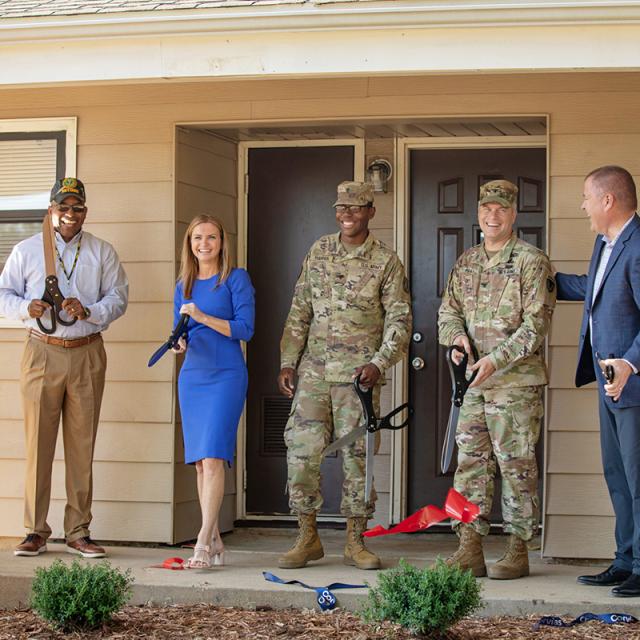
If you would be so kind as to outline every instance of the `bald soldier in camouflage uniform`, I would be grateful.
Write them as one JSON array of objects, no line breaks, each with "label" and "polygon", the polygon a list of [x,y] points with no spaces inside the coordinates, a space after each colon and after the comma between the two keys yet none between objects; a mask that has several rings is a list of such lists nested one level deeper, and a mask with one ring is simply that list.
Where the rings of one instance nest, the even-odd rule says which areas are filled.
[{"label": "bald soldier in camouflage uniform", "polygon": [[[535,455],[543,411],[542,392],[548,381],[543,355],[543,342],[549,328],[556,297],[555,284],[549,260],[544,252],[517,238],[512,231],[516,216],[517,186],[505,180],[496,180],[481,186],[478,215],[484,241],[461,255],[451,272],[438,316],[439,340],[444,346],[459,345],[471,356],[471,343],[476,347],[480,359],[469,368],[479,373],[465,396],[457,427],[458,463],[454,483],[455,489],[480,507],[480,517],[473,523],[456,527],[460,538],[459,549],[446,562],[471,569],[476,576],[487,575],[482,548],[482,537],[488,533],[497,460],[502,476],[502,511],[505,532],[511,533],[505,555],[487,571],[490,579],[515,579],[529,574],[527,542],[536,534],[539,520],[538,473]],[[458,362],[463,354],[456,354]]]},{"label": "bald soldier in camouflage uniform", "polygon": [[[384,373],[406,353],[411,329],[411,303],[405,271],[397,255],[369,232],[368,224],[375,214],[373,188],[369,183],[343,182],[338,187],[338,198],[334,205],[340,233],[322,237],[314,243],[304,260],[281,341],[281,369],[278,379],[280,391],[293,399],[292,410],[284,434],[287,447],[289,506],[298,516],[299,534],[296,544],[279,561],[280,568],[298,568],[323,557],[323,549],[316,529],[316,514],[321,509],[320,476],[321,453],[330,442],[348,433],[363,422],[362,408],[352,386],[353,378],[360,373],[362,387],[374,387],[374,407],[379,411],[380,385],[384,379]],[[365,444],[363,438],[342,450],[344,478],[341,511],[347,518],[347,542],[344,553],[344,562],[362,569],[380,568],[380,559],[364,547],[362,534],[374,509],[375,492],[371,503],[365,502]],[[298,382],[294,397],[294,380],[297,369]]]}]

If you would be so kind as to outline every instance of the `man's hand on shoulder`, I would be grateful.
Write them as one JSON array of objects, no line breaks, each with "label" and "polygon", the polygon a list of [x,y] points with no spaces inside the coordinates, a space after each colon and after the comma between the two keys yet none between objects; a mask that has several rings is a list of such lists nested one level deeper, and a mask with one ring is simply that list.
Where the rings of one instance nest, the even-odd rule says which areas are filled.
[{"label": "man's hand on shoulder", "polygon": [[31,318],[38,318],[42,317],[45,312],[50,309],[50,305],[42,300],[38,299],[32,299],[28,306],[28,313]]},{"label": "man's hand on shoulder", "polygon": [[287,397],[292,398],[294,394],[295,386],[295,377],[296,373],[294,369],[289,367],[285,367],[280,370],[277,381],[280,393]]},{"label": "man's hand on shoulder", "polygon": [[355,368],[353,376],[353,380],[360,374],[360,385],[366,389],[374,386],[380,377],[381,373],[377,366],[372,363],[369,363],[365,365]]}]

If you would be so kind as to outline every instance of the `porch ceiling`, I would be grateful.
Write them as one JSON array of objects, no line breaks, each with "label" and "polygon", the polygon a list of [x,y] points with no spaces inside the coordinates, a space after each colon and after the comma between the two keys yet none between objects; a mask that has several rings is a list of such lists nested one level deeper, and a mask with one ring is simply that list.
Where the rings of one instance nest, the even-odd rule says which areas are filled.
[{"label": "porch ceiling", "polygon": [[189,128],[205,129],[209,133],[235,142],[248,141],[278,141],[332,139],[361,139],[405,137],[418,138],[448,138],[463,137],[468,138],[488,136],[538,136],[547,134],[546,122],[543,116],[523,118],[498,118],[477,120],[473,119],[437,119],[388,122],[372,122],[362,123],[287,125],[260,127],[251,127],[209,128],[205,126],[194,126]]}]

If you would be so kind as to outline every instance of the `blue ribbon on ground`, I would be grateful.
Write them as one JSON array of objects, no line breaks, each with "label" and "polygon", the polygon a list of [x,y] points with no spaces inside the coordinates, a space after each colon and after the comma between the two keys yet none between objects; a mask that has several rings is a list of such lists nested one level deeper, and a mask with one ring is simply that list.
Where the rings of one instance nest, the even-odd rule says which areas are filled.
[{"label": "blue ribbon on ground", "polygon": [[592,620],[598,620],[606,624],[629,623],[637,623],[638,619],[629,614],[617,613],[597,614],[591,613],[583,613],[572,621],[566,622],[557,616],[543,616],[534,626],[535,630],[542,626],[565,627],[571,627]]},{"label": "blue ribbon on ground", "polygon": [[319,606],[323,611],[333,609],[336,605],[337,600],[331,591],[333,589],[366,588],[368,585],[360,585],[348,584],[336,582],[326,586],[318,587],[314,587],[306,584],[298,580],[284,580],[269,572],[263,571],[264,578],[268,581],[280,584],[297,584],[305,588],[316,591],[316,598]]}]

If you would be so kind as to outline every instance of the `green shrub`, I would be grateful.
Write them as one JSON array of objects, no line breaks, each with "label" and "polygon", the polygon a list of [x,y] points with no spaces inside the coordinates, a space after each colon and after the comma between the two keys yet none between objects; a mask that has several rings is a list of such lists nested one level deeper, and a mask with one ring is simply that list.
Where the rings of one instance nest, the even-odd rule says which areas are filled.
[{"label": "green shrub", "polygon": [[386,620],[398,623],[412,632],[426,634],[444,631],[463,617],[469,615],[481,606],[480,591],[481,587],[470,571],[463,571],[456,567],[448,567],[440,558],[433,568],[419,569],[402,560],[397,568],[379,574],[378,586],[370,588],[368,601],[361,615],[367,622],[382,621]]},{"label": "green shrub", "polygon": [[57,559],[49,568],[37,568],[32,586],[31,607],[42,618],[60,630],[86,630],[98,627],[111,619],[112,615],[124,606],[131,596],[133,579],[130,570],[123,572],[117,568],[112,568],[108,562],[93,564],[84,564],[75,559],[70,566]]}]

